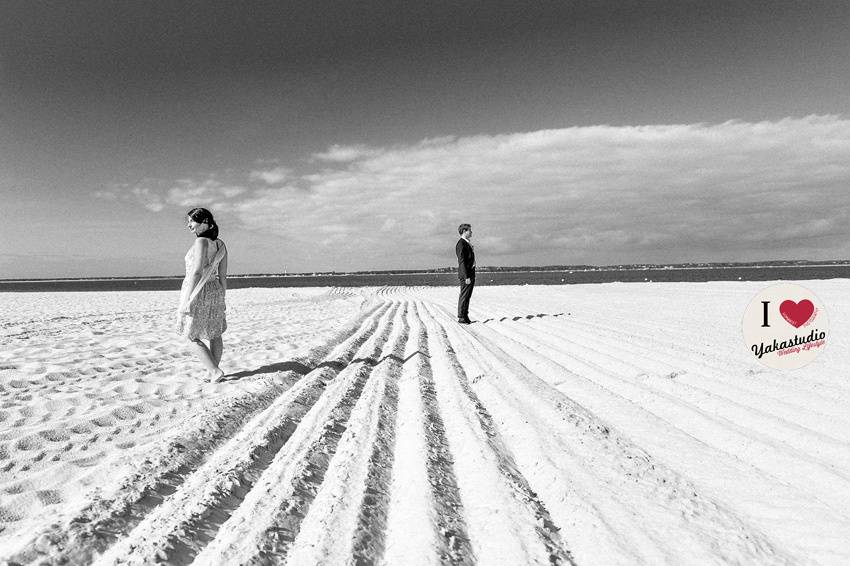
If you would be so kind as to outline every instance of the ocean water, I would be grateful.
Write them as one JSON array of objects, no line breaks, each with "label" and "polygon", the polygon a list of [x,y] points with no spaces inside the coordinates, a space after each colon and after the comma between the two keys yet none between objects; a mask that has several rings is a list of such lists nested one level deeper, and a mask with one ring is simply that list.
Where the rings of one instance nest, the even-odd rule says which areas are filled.
[{"label": "ocean water", "polygon": [[[805,266],[675,268],[635,268],[594,270],[477,272],[476,285],[538,285],[585,284],[615,282],[675,282],[804,280],[850,278],[850,265],[815,265]],[[459,283],[454,273],[401,273],[403,274],[291,276],[232,276],[228,278],[228,289],[257,287],[350,287],[373,286],[453,286]],[[151,290],[180,290],[182,277],[165,278],[44,280],[0,280],[0,292]]]}]

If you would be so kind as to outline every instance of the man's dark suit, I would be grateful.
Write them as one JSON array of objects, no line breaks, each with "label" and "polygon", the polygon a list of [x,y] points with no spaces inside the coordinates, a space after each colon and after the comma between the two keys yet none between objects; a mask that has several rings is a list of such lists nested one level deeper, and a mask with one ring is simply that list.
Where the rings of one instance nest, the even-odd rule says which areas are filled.
[{"label": "man's dark suit", "polygon": [[[468,321],[468,315],[469,303],[473,290],[475,282],[475,256],[473,247],[469,242],[460,237],[456,245],[456,253],[458,260],[458,275],[460,282],[460,294],[458,304],[458,319],[462,321]],[[466,279],[470,279],[470,283],[465,282]]]}]

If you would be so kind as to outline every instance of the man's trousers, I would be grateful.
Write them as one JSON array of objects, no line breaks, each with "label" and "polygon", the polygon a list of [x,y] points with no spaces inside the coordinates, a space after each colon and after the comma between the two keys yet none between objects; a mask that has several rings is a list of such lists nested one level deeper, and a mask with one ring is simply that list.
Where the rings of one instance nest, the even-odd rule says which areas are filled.
[{"label": "man's trousers", "polygon": [[475,280],[471,278],[471,282],[467,284],[464,280],[460,280],[460,291],[458,303],[458,320],[468,320],[469,303],[475,284]]}]

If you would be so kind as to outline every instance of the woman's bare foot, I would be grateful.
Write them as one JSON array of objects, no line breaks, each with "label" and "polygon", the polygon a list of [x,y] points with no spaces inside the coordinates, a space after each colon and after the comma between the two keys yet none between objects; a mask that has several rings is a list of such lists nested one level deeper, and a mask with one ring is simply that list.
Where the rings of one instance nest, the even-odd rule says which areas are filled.
[{"label": "woman's bare foot", "polygon": [[208,378],[210,383],[216,383],[221,382],[225,374],[219,367],[214,370],[209,372],[209,376]]}]

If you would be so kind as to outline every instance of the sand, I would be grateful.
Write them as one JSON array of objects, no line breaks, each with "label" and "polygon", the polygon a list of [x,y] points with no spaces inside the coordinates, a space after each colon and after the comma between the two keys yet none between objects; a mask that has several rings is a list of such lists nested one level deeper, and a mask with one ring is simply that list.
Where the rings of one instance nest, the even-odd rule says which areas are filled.
[{"label": "sand", "polygon": [[247,289],[229,291],[223,384],[204,383],[200,366],[172,334],[175,292],[0,293],[0,560],[13,564],[640,564],[850,564],[850,354],[850,301],[845,280],[799,282],[814,291],[829,309],[830,337],[824,352],[808,366],[791,372],[760,366],[742,340],[741,317],[751,298],[770,283],[729,282],[480,287],[474,293],[469,327],[454,322],[455,288]]}]

